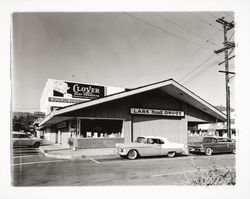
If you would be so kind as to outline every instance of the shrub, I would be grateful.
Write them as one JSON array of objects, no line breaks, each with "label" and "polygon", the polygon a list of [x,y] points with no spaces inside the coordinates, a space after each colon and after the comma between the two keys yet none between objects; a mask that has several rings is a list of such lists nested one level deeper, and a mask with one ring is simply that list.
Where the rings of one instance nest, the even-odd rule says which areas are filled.
[{"label": "shrub", "polygon": [[236,172],[234,168],[218,168],[214,167],[213,169],[210,169],[206,171],[201,171],[198,167],[197,170],[194,176],[191,176],[185,184],[194,185],[203,185],[207,186],[216,185],[235,185],[236,183]]}]

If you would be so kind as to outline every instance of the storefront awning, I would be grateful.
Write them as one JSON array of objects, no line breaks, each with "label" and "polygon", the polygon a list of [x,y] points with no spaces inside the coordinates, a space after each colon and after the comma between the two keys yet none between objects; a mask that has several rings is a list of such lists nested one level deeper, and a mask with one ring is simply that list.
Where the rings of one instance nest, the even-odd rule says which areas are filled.
[{"label": "storefront awning", "polygon": [[[46,126],[50,126],[50,125],[59,123],[63,121],[69,120],[74,118],[75,117],[61,116],[55,116],[53,117],[52,117],[48,120],[46,122]],[[41,123],[40,122],[39,126],[44,126],[42,125],[41,124]]]}]

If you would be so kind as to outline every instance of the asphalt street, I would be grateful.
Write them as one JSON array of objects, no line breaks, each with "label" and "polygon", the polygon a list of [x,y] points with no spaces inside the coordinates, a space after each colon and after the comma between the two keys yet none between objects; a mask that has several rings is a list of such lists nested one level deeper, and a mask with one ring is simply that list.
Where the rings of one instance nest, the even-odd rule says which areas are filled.
[{"label": "asphalt street", "polygon": [[80,159],[73,159],[69,160],[50,158],[46,157],[40,152],[38,148],[15,148],[12,152],[12,182],[13,186],[84,186],[123,185],[180,185],[184,184],[189,175],[195,172],[197,166],[202,170],[204,170],[215,167],[235,167],[235,154],[220,154],[211,156],[197,155],[186,156],[184,155],[173,158],[161,157],[150,157],[133,160],[123,159],[118,156]]}]

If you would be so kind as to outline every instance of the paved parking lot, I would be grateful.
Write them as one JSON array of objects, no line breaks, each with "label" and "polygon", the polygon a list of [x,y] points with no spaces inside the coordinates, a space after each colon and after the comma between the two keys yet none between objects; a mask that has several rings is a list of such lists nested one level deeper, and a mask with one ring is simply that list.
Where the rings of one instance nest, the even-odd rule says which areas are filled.
[{"label": "paved parking lot", "polygon": [[123,159],[117,156],[110,157],[106,157],[64,160],[46,157],[40,152],[38,148],[15,148],[12,152],[12,184],[15,186],[74,186],[89,185],[93,186],[104,185],[179,185],[183,184],[187,175],[195,171],[195,166],[204,169],[212,168],[213,166],[222,167],[235,167],[235,154],[220,154],[211,156],[197,155],[186,156],[184,155],[173,158],[159,157],[151,157],[132,160]]}]

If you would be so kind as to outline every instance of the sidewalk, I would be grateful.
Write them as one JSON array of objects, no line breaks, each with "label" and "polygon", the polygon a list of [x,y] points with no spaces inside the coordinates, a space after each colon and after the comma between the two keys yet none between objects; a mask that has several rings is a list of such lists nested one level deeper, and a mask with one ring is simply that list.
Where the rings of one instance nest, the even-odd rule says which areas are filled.
[{"label": "sidewalk", "polygon": [[75,151],[71,148],[62,146],[58,144],[50,144],[48,145],[43,145],[39,147],[42,153],[44,153],[45,156],[54,158],[67,159],[71,159],[88,158],[107,157],[118,157],[118,155],[114,152],[115,150],[115,148],[107,148],[87,149],[79,149]]}]

